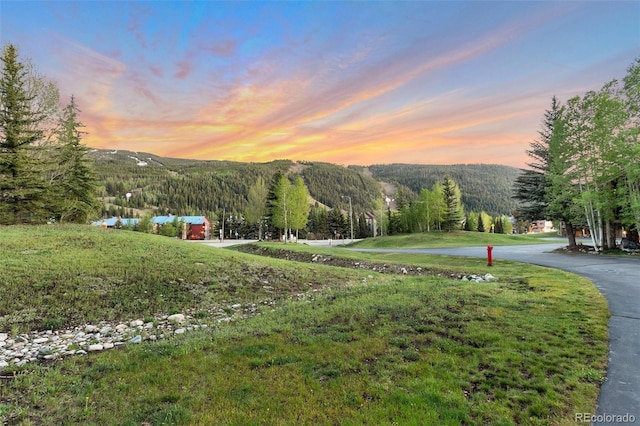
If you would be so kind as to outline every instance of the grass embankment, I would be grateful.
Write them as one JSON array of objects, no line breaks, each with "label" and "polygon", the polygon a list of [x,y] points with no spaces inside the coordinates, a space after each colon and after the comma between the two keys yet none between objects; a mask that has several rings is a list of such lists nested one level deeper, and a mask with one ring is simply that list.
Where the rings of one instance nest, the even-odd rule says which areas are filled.
[{"label": "grass embankment", "polygon": [[540,244],[549,243],[548,238],[557,237],[557,233],[531,234],[500,234],[460,231],[450,232],[435,232],[406,234],[371,238],[365,239],[350,246],[361,248],[434,248],[468,246],[501,245]]},{"label": "grass embankment", "polygon": [[[563,272],[521,265],[490,270],[501,279],[495,283],[468,283],[437,276],[421,277],[399,276],[266,259],[133,233],[98,232],[84,228],[53,229],[47,228],[21,229],[22,233],[45,239],[63,232],[97,242],[90,249],[77,248],[73,240],[48,254],[53,259],[63,250],[85,258],[80,276],[91,276],[102,270],[98,246],[110,245],[125,250],[122,241],[135,245],[138,237],[146,249],[122,254],[132,269],[144,262],[140,259],[160,257],[172,265],[164,270],[186,294],[202,275],[188,272],[191,267],[213,280],[217,273],[226,274],[227,287],[235,282],[236,289],[230,296],[223,285],[207,286],[197,296],[180,303],[197,303],[201,298],[252,297],[263,288],[245,276],[245,266],[252,266],[249,274],[258,275],[264,270],[276,275],[293,273],[281,284],[282,294],[309,287],[311,281],[326,283],[325,289],[301,301],[282,301],[280,309],[250,319],[156,343],[147,343],[45,366],[27,365],[15,380],[6,381],[0,391],[0,418],[11,424],[251,424],[572,424],[574,412],[593,412],[607,357],[607,304],[589,281]],[[114,281],[113,287],[131,286],[145,274],[138,271]],[[94,287],[83,287],[78,281],[76,291],[80,300],[93,297]],[[39,246],[9,239],[19,252]],[[49,272],[65,274],[66,269],[57,266]],[[404,264],[419,258],[402,256]],[[6,240],[7,229],[2,229],[0,240]],[[51,303],[51,299],[37,299],[39,304]],[[127,315],[127,304],[118,313]],[[21,271],[16,262],[12,271]],[[164,281],[162,272],[155,277]]]},{"label": "grass embankment", "polygon": [[55,329],[70,325],[107,320],[142,318],[162,313],[179,312],[189,308],[206,312],[224,301],[250,302],[265,299],[277,298],[327,285],[342,283],[356,277],[352,272],[323,268],[319,276],[316,268],[300,268],[282,261],[266,261],[227,251],[215,251],[210,248],[187,244],[181,241],[147,234],[82,226],[0,227],[0,258],[4,264],[0,271],[0,329],[15,333],[39,329]]}]

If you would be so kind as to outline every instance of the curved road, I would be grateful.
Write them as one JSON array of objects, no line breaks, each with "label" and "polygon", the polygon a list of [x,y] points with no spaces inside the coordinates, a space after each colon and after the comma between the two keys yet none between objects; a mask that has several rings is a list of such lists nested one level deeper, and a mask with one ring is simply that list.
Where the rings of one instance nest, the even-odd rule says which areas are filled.
[{"label": "curved road", "polygon": [[[632,424],[640,424],[640,258],[633,256],[575,255],[552,254],[551,250],[567,245],[559,242],[552,244],[513,246],[496,246],[493,250],[494,263],[504,259],[560,269],[578,274],[591,279],[607,300],[611,316],[609,322],[609,362],[606,379],[601,388],[597,406],[596,418],[605,420],[592,423],[596,425],[610,425],[621,424],[614,416],[636,417]],[[437,254],[487,258],[487,247],[462,247],[456,248],[413,249],[351,249],[361,251],[396,252],[418,254]]]}]

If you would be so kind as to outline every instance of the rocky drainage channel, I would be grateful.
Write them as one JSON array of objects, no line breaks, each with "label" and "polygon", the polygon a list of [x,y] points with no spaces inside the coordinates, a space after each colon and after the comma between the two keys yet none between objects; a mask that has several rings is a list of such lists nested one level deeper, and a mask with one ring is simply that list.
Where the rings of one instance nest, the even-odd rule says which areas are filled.
[{"label": "rocky drainage channel", "polygon": [[357,269],[363,269],[385,274],[411,275],[414,276],[435,276],[444,277],[466,281],[497,281],[491,274],[481,275],[475,275],[446,272],[441,270],[427,269],[410,265],[392,264],[377,263],[361,260],[357,261],[353,259],[322,255],[304,252],[299,252],[260,246],[253,244],[247,244],[235,248],[239,251],[256,255],[301,262]]},{"label": "rocky drainage channel", "polygon": [[[97,352],[129,344],[138,344],[144,341],[156,341],[171,336],[209,327],[212,324],[204,323],[211,318],[199,320],[189,313],[180,314],[163,315],[146,322],[139,320],[117,323],[102,321],[97,324],[88,324],[63,330],[34,331],[30,333],[11,336],[7,333],[0,333],[0,372],[9,365],[20,366],[37,361],[53,361],[76,355],[85,355],[90,352]],[[213,323],[218,324],[259,315],[259,308],[256,303],[246,305],[234,304],[213,314],[217,317]],[[259,303],[273,308],[277,302],[271,300],[266,300]],[[297,294],[298,299],[307,298],[305,294]]]},{"label": "rocky drainage channel", "polygon": [[[151,321],[134,320],[127,323],[115,323],[102,321],[96,325],[88,324],[65,330],[34,331],[30,333],[11,336],[7,333],[0,333],[0,372],[9,365],[21,366],[36,361],[54,361],[69,356],[85,355],[91,352],[98,352],[129,344],[138,344],[144,341],[155,341],[194,330],[207,328],[211,325],[188,314],[163,315]],[[452,274],[425,269],[418,267],[389,264],[379,264],[367,262],[355,262],[351,260],[319,255],[310,255],[305,259],[290,259],[292,252],[282,251],[281,256],[276,256],[259,249],[263,253],[254,253],[293,260],[370,270],[381,273],[392,273],[404,275],[432,276],[436,275],[464,281],[485,282],[497,281],[491,274],[479,275],[468,275]],[[235,304],[225,309],[219,309],[215,314],[215,324],[251,317],[259,314],[257,304]],[[302,293],[294,295],[297,300],[307,299],[309,295]],[[276,301],[267,300],[259,303],[275,307]],[[231,311],[236,312],[229,317]]]}]

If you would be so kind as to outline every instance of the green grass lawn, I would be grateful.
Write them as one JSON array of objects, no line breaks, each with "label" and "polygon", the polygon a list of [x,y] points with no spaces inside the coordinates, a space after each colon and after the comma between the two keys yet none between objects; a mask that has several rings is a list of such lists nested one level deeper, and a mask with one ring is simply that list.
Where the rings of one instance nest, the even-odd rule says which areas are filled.
[{"label": "green grass lawn", "polygon": [[535,244],[548,243],[549,238],[557,237],[557,233],[531,234],[499,234],[461,231],[447,232],[437,232],[405,234],[364,239],[351,245],[351,246],[361,248],[433,248],[467,246],[500,245]]},{"label": "green grass lawn", "polygon": [[206,247],[148,234],[83,226],[44,226],[40,227],[0,227],[0,258],[4,264],[0,271],[0,331],[5,330],[15,334],[36,329],[49,329],[90,322],[148,317],[160,313],[179,312],[189,308],[205,311],[223,301],[251,302],[268,298],[282,298],[289,294],[327,285],[341,284],[358,277],[357,273],[337,269],[319,268],[301,268],[282,261],[270,261],[224,250],[216,251]]},{"label": "green grass lawn", "polygon": [[[440,275],[413,277],[265,258],[125,231],[106,231],[85,227],[0,228],[0,253],[10,264],[12,273],[0,272],[2,332],[8,327],[24,329],[36,327],[38,320],[15,322],[31,309],[41,314],[56,309],[64,317],[63,304],[78,314],[65,316],[65,324],[102,315],[127,318],[195,305],[202,307],[221,299],[259,299],[264,297],[261,279],[274,280],[278,305],[258,316],[154,343],[145,343],[46,365],[28,365],[19,369],[16,379],[0,382],[0,420],[10,424],[193,424],[197,425],[382,424],[422,425],[427,424],[572,424],[574,412],[592,412],[607,363],[607,302],[588,280],[560,271],[506,262],[489,270],[500,279],[492,283],[463,282]],[[478,273],[490,269],[481,261],[437,257],[358,254],[335,248],[332,252],[364,259]],[[123,302],[114,307],[120,287],[128,288],[127,295],[145,291],[151,302]],[[25,303],[6,303],[4,294],[15,285],[25,290]],[[38,256],[41,264],[53,265],[33,279],[25,269],[39,264],[27,257]],[[170,297],[153,297],[170,283],[175,287]],[[301,301],[287,297],[311,289]],[[74,300],[56,301],[71,291],[77,295]],[[118,265],[120,260],[130,268],[126,275]],[[96,303],[96,313],[81,307]],[[62,286],[63,278],[80,277]],[[111,303],[99,304],[98,298],[108,298]],[[86,285],[100,280],[101,287]],[[16,276],[9,286],[3,280]],[[55,280],[55,286],[41,284]]]}]

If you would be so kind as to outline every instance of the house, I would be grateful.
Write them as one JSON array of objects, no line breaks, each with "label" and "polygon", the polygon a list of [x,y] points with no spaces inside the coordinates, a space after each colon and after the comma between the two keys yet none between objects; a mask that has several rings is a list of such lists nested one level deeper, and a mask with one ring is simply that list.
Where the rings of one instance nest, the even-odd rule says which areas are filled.
[{"label": "house", "polygon": [[92,225],[97,226],[101,226],[104,228],[114,228],[129,227],[133,227],[141,220],[137,218],[129,218],[113,217],[111,218],[103,219],[96,221],[92,222]]},{"label": "house", "polygon": [[[160,227],[167,223],[172,223],[177,220],[177,222],[182,224],[182,230],[177,236],[182,239],[197,240],[204,240],[210,238],[211,230],[211,225],[208,219],[203,216],[179,216],[170,215],[166,216],[155,216],[150,219],[154,226],[154,231],[158,234]],[[107,228],[134,227],[142,220],[138,218],[127,218],[113,217],[92,222],[92,225]]]},{"label": "house", "polygon": [[553,222],[551,221],[542,220],[539,220],[531,222],[529,229],[529,233],[545,233],[557,231],[554,229]]},{"label": "house", "polygon": [[365,219],[371,236],[374,237],[377,235],[377,224],[376,219],[374,214],[370,212],[366,212],[365,215]]},{"label": "house", "polygon": [[[211,225],[208,219],[204,216],[177,216],[177,222],[182,224],[182,232],[178,235],[180,239],[201,240],[210,239],[211,229]],[[152,218],[152,222],[159,227],[168,222],[172,223],[176,220],[176,216],[169,215],[167,216],[156,216]]]}]

